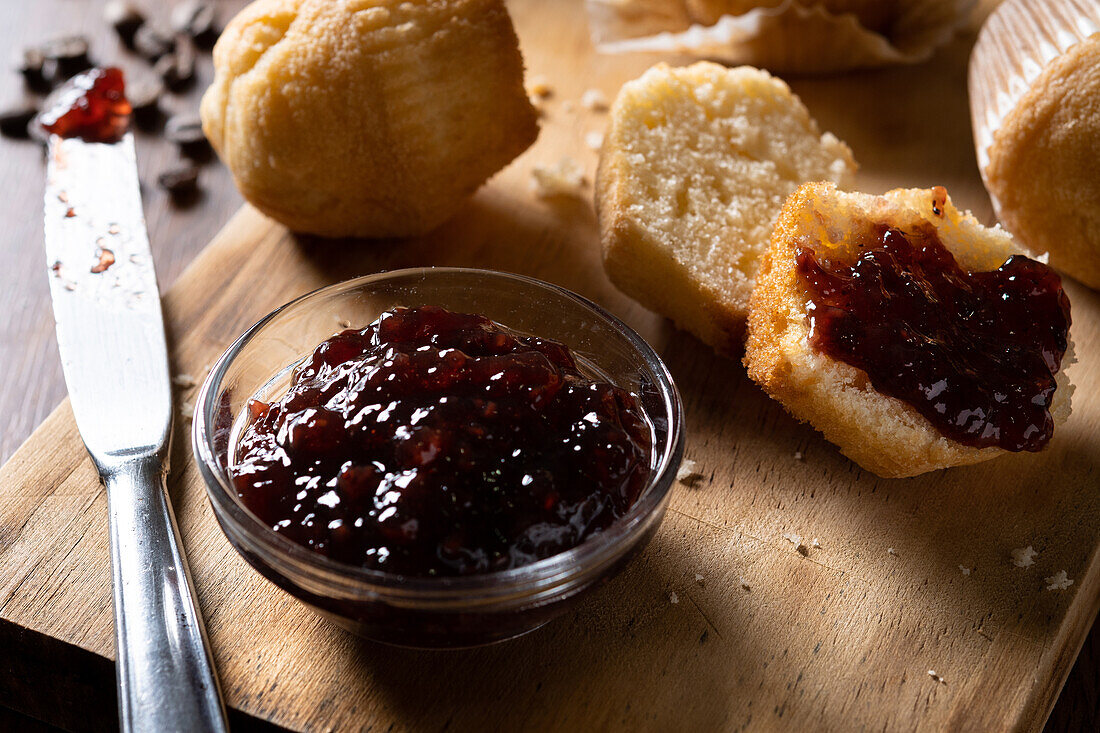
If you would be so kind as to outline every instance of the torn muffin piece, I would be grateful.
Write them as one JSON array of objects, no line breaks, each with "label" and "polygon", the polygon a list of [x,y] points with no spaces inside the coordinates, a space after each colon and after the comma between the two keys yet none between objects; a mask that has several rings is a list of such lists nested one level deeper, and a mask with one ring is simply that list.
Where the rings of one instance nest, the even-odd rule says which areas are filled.
[{"label": "torn muffin piece", "polygon": [[998,228],[984,228],[972,215],[957,210],[943,188],[894,190],[882,196],[840,192],[831,184],[818,183],[801,186],[784,205],[758,275],[752,298],[745,363],[751,378],[796,417],[811,424],[863,468],[884,477],[903,477],[951,466],[977,463],[1008,452],[1042,450],[1069,413],[1072,388],[1063,368],[1072,362],[1069,303],[1057,274],[1046,265],[1021,255],[1010,235]]},{"label": "torn muffin piece", "polygon": [[596,198],[605,270],[618,288],[644,306],[667,317],[721,353],[740,356],[753,281],[782,202],[803,182],[827,180],[845,184],[856,169],[851,150],[831,133],[822,133],[804,105],[783,81],[753,67],[729,69],[713,63],[701,62],[677,69],[661,63],[622,87],[612,106],[596,179]]}]

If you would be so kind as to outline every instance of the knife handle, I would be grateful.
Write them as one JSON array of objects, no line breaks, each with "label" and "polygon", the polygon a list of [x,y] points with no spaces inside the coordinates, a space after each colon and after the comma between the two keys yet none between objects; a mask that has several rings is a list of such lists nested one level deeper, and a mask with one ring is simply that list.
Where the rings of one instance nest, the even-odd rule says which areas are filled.
[{"label": "knife handle", "polygon": [[100,466],[107,487],[115,617],[119,713],[121,731],[139,733],[169,731],[226,731],[225,713],[204,628],[165,484],[166,469],[158,455],[127,459],[112,467]]}]

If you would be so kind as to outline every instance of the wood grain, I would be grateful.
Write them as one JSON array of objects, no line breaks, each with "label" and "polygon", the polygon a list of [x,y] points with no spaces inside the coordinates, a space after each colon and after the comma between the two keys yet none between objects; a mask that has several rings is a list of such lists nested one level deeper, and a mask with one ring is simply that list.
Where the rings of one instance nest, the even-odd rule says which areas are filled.
[{"label": "wood grain", "polygon": [[[530,274],[573,288],[625,318],[661,351],[685,396],[689,433],[687,453],[705,473],[697,484],[676,487],[669,515],[649,549],[578,612],[520,640],[489,648],[445,654],[397,650],[359,641],[317,618],[250,570],[220,535],[189,454],[186,419],[177,420],[171,488],[229,704],[246,727],[265,721],[290,729],[739,729],[1040,729],[1096,612],[1100,594],[1100,366],[1100,297],[1073,284],[1078,393],[1074,414],[1049,451],[897,482],[866,475],[760,393],[735,362],[724,360],[616,292],[602,274],[590,199],[534,200],[527,188],[531,166],[571,155],[593,172],[595,157],[582,140],[605,121],[575,104],[585,89],[596,86],[610,94],[656,59],[593,57],[577,2],[547,3],[512,3],[529,70],[549,76],[555,88],[537,145],[487,186],[454,221],[421,240],[369,244],[296,238],[249,208],[242,209],[164,298],[175,369],[199,376],[241,330],[273,307],[314,287],[380,269],[423,264],[477,265]],[[63,403],[0,472],[0,647],[11,674],[0,677],[0,703],[73,730],[94,730],[112,724],[112,634],[104,497]],[[863,167],[858,184],[873,192],[900,185],[946,184],[957,202],[989,221],[990,206],[974,170],[964,89],[968,37],[925,66],[792,83],[823,126],[850,142]],[[1014,568],[1008,558],[1013,548],[1029,544],[1040,552],[1033,568]],[[1067,592],[1045,591],[1042,578],[1064,568],[1076,582]],[[788,532],[821,541],[802,558],[782,536]]]},{"label": "wood grain", "polygon": [[[42,194],[45,173],[44,154],[37,143],[0,138],[0,181],[4,182],[0,208],[4,224],[0,229],[0,313],[0,372],[7,377],[0,381],[0,460],[6,459],[66,394],[56,347],[42,244]],[[155,185],[157,174],[181,162],[177,149],[156,131],[135,130],[140,177],[150,238],[161,288],[171,284],[242,203],[225,167],[217,164],[204,165],[200,177],[202,194],[185,206],[173,205],[166,193]],[[90,39],[92,60],[122,66],[128,74],[149,73],[149,66],[123,48],[101,14],[106,0],[75,2],[68,0],[35,0],[35,2],[5,2],[0,37],[5,53],[5,66],[0,72],[0,105],[7,106],[25,98],[33,99],[13,67],[15,57],[26,47],[66,34],[83,34]],[[180,94],[165,94],[162,106],[167,114],[197,113],[199,96],[213,76],[208,53],[198,54],[196,85]],[[167,23],[170,6],[153,0],[138,0],[148,16]],[[246,0],[221,0],[218,5],[221,18],[226,19],[246,4]]]}]

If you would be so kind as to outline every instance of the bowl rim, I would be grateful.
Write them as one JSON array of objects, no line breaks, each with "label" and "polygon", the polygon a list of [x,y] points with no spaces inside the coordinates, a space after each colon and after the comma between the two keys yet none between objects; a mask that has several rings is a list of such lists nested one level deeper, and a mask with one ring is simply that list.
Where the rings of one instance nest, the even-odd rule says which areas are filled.
[{"label": "bowl rim", "polygon": [[[665,503],[682,459],[684,442],[683,411],[680,395],[673,378],[655,350],[630,326],[594,302],[566,288],[525,275],[479,268],[430,266],[384,270],[314,289],[280,306],[253,324],[227,348],[210,370],[196,398],[191,432],[193,452],[219,523],[229,520],[250,542],[293,562],[298,569],[323,582],[353,583],[378,593],[445,598],[467,595],[471,591],[494,591],[492,595],[521,590],[523,586],[569,577],[587,568],[600,567],[627,551],[634,543],[629,541]],[[667,439],[658,445],[659,460],[637,501],[624,516],[605,529],[572,548],[535,562],[505,570],[461,576],[410,576],[352,565],[325,557],[273,531],[240,502],[225,473],[218,468],[212,423],[217,407],[214,402],[227,371],[241,351],[266,326],[311,299],[351,291],[377,283],[418,275],[422,278],[455,275],[473,275],[545,289],[565,298],[608,323],[618,334],[624,337],[656,378],[655,383],[664,404],[668,424]]]}]

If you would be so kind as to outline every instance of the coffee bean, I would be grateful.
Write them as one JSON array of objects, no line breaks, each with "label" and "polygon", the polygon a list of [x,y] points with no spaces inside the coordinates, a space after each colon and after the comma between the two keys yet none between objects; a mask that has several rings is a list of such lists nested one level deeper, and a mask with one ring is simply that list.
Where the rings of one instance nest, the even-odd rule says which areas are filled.
[{"label": "coffee bean", "polygon": [[144,23],[136,32],[134,38],[134,50],[149,61],[154,62],[172,51],[174,46],[173,37],[163,29],[152,23]]},{"label": "coffee bean", "polygon": [[211,149],[202,129],[201,122],[198,117],[186,115],[176,115],[168,120],[165,131],[165,138],[178,146],[183,155],[196,160],[202,160],[208,157]]},{"label": "coffee bean", "polygon": [[126,95],[134,112],[146,110],[157,107],[164,89],[164,85],[158,78],[147,75],[137,75],[131,77],[127,83]]},{"label": "coffee bean", "polygon": [[161,57],[155,64],[153,70],[163,81],[164,85],[171,90],[175,91],[181,88],[185,85],[185,80],[180,77],[175,54],[170,53]]},{"label": "coffee bean", "polygon": [[163,120],[164,116],[158,105],[164,90],[164,85],[158,77],[145,74],[131,77],[127,83],[126,95],[131,104],[134,122],[143,129],[150,130],[158,126]]},{"label": "coffee bean", "polygon": [[190,164],[168,170],[160,174],[157,179],[158,185],[169,193],[173,199],[184,199],[196,195],[199,170],[197,166]]},{"label": "coffee bean", "polygon": [[146,20],[143,14],[134,4],[125,0],[111,0],[105,5],[103,14],[105,19],[114,29],[124,44],[128,47],[133,47],[136,33]]},{"label": "coffee bean", "polygon": [[43,44],[40,50],[45,58],[55,60],[76,58],[87,56],[89,49],[88,41],[84,36],[72,35],[51,39]]},{"label": "coffee bean", "polygon": [[175,6],[171,15],[172,28],[178,33],[188,34],[199,46],[206,47],[212,45],[218,34],[215,23],[215,9],[212,3],[199,0],[189,0]]},{"label": "coffee bean", "polygon": [[193,39],[185,34],[177,34],[175,50],[180,75],[188,80],[194,77],[196,50]]},{"label": "coffee bean", "polygon": [[56,63],[55,78],[59,80],[65,80],[80,72],[89,68],[93,65],[89,57],[89,44],[85,37],[76,35],[50,39],[40,48],[45,59]]},{"label": "coffee bean", "polygon": [[186,88],[194,81],[195,71],[195,54],[193,42],[188,36],[181,34],[176,37],[175,51],[160,58],[154,67],[154,71],[160,76],[166,86],[173,91],[180,91]]},{"label": "coffee bean", "polygon": [[25,139],[29,137],[28,126],[39,110],[31,103],[21,103],[0,112],[0,134],[7,137]]},{"label": "coffee bean", "polygon": [[166,130],[166,138],[171,142],[178,144],[188,144],[205,139],[201,125],[201,121],[197,116],[181,114],[172,117],[168,122]]},{"label": "coffee bean", "polygon": [[29,47],[23,50],[21,61],[18,66],[19,73],[23,76],[27,86],[33,90],[40,93],[48,92],[52,86],[45,74],[44,66],[46,57],[38,47]]}]

